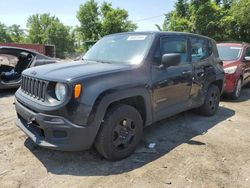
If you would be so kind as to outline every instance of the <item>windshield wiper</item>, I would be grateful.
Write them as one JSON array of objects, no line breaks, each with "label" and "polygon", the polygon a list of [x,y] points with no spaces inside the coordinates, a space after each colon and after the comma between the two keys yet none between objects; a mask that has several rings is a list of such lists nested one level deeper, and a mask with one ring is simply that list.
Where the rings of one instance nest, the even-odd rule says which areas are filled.
[{"label": "windshield wiper", "polygon": [[103,63],[108,64],[112,64],[110,62],[97,60],[90,60],[82,58],[82,61],[92,62]]}]

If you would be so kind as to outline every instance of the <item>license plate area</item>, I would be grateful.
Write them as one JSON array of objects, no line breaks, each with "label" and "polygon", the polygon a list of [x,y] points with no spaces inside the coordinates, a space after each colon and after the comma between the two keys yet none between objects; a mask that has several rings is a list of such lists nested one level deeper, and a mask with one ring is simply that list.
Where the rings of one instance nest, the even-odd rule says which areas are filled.
[{"label": "license plate area", "polygon": [[16,111],[20,117],[21,116],[25,121],[29,122],[27,123],[34,121],[35,119],[36,114],[28,109],[22,106],[20,105],[22,104],[16,104]]}]

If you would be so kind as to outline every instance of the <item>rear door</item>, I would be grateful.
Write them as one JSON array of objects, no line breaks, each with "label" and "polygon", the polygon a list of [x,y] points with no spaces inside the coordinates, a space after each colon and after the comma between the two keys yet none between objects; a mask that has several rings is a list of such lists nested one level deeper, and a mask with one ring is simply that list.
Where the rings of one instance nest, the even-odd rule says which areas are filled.
[{"label": "rear door", "polygon": [[[184,110],[188,108],[188,104],[192,85],[192,64],[189,62],[188,57],[189,52],[188,47],[188,42],[187,37],[183,36],[174,37],[173,35],[168,37],[161,37],[160,41],[154,55],[158,62],[152,65],[152,69],[153,95],[153,101],[154,119],[159,120],[168,116],[179,112]],[[167,67],[160,67],[162,54],[167,54],[169,53],[177,53],[181,55],[181,64],[179,65]]]},{"label": "rear door", "polygon": [[193,86],[191,92],[191,97],[193,100],[193,104],[194,106],[198,106],[202,104],[204,100],[203,100],[205,96],[204,93],[210,80],[215,80],[215,75],[216,75],[214,71],[213,62],[214,60],[212,56],[213,50],[213,46],[210,40],[207,39],[202,37],[190,37],[191,53],[191,61],[194,68]]}]

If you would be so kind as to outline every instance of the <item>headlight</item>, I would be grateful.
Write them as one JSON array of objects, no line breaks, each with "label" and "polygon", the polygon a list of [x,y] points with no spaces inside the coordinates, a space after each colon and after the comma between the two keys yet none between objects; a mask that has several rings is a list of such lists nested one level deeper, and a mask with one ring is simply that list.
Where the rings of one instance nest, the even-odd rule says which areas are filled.
[{"label": "headlight", "polygon": [[64,100],[66,96],[67,90],[65,85],[61,83],[57,83],[55,87],[55,92],[56,98],[60,101]]},{"label": "headlight", "polygon": [[224,71],[225,73],[230,74],[234,74],[236,72],[237,68],[237,66],[233,66],[231,67],[225,68]]}]

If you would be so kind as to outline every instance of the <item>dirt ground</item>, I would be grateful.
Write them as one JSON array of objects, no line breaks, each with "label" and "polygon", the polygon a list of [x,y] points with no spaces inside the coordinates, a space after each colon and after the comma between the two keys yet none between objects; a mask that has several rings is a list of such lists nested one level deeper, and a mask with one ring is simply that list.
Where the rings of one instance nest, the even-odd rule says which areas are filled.
[{"label": "dirt ground", "polygon": [[[38,147],[29,140],[22,131],[17,128],[14,123],[16,115],[13,104],[14,96],[14,91],[0,91],[0,187],[117,187],[121,188],[130,187],[139,187],[143,188],[152,187],[195,187],[199,188],[204,187],[250,187],[250,89],[244,89],[242,98],[236,102],[225,101],[221,102],[218,114],[213,117],[202,117],[191,112],[186,112],[160,122],[150,127],[145,130],[144,138],[137,150],[132,156],[124,160],[117,162],[109,162],[101,158],[94,150],[79,152],[62,152],[49,150]],[[157,143],[154,149],[147,149],[148,143]]]}]

